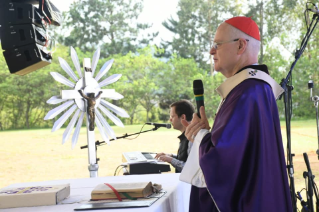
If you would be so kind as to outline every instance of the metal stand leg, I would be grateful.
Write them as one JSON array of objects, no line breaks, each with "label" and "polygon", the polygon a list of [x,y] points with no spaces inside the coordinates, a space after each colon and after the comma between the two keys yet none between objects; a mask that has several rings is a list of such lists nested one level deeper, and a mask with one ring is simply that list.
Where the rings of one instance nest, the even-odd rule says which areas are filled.
[{"label": "metal stand leg", "polygon": [[88,169],[90,173],[90,178],[97,177],[98,177],[98,168],[99,168],[98,164],[90,164],[88,167]]},{"label": "metal stand leg", "polygon": [[319,131],[318,116],[318,98],[316,95],[315,97],[317,97],[317,98],[313,98],[315,99],[314,101],[314,105],[316,108],[316,116],[317,130],[318,147],[317,151],[316,152],[317,156],[318,154],[318,161],[319,159]]}]

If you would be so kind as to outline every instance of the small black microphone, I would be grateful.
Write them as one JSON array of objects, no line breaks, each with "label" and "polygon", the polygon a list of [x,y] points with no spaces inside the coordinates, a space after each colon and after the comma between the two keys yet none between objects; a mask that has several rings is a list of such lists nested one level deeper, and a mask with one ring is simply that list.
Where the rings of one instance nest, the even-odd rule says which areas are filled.
[{"label": "small black microphone", "polygon": [[202,80],[194,80],[193,83],[193,90],[195,97],[195,99],[197,107],[197,116],[198,114],[199,118],[201,118],[200,115],[200,107],[203,106],[204,106],[204,90]]},{"label": "small black microphone", "polygon": [[314,81],[310,80],[308,82],[308,89],[310,89],[310,100],[313,100],[312,96],[313,98],[312,93],[313,86],[314,88],[313,82]]},{"label": "small black microphone", "polygon": [[155,123],[147,122],[146,124],[148,125],[152,125],[156,127],[167,127],[165,128],[169,129],[171,128],[171,124],[167,124]]},{"label": "small black microphone", "polygon": [[315,9],[311,8],[307,10],[310,11],[316,14],[319,14],[319,10],[317,8]]},{"label": "small black microphone", "polygon": [[301,195],[300,192],[297,192],[297,197],[300,201],[302,206],[302,208],[301,212],[308,212],[309,211],[307,206],[307,202],[306,202],[303,200]]}]

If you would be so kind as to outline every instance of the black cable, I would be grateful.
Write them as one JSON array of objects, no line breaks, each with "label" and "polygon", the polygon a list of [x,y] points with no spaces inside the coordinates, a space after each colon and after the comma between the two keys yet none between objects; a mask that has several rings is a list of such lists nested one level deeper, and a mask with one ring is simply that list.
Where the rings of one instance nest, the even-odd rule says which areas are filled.
[{"label": "black cable", "polygon": [[125,166],[121,165],[121,170],[120,168],[117,174],[118,176],[120,172],[120,171],[124,169]]},{"label": "black cable", "polygon": [[145,125],[146,124],[144,124],[141,129],[139,133],[136,137],[132,138],[125,138],[123,139],[131,140],[136,139],[138,136],[139,138],[139,136],[141,133]]},{"label": "black cable", "polygon": [[119,165],[116,169],[114,173],[114,176],[116,176],[116,173],[119,167],[121,167],[123,165]]},{"label": "black cable", "polygon": [[314,187],[316,190],[318,194],[319,192],[319,191],[316,183],[314,181]]},{"label": "black cable", "polygon": [[312,178],[314,193],[315,193],[316,201],[315,205],[316,205],[317,210],[315,211],[319,212],[319,200],[318,196],[319,192],[317,185],[314,180],[314,176],[315,177],[313,174],[313,180]]},{"label": "black cable", "polygon": [[[296,193],[296,198],[299,200],[302,207],[302,211],[301,209],[302,212],[306,212],[310,211],[308,209],[308,205],[307,203],[309,202],[305,202],[302,197],[301,194],[302,191],[306,189],[304,187],[302,190]],[[296,209],[299,211],[299,208]]]},{"label": "black cable", "polygon": [[[124,168],[128,167],[126,166],[128,165],[124,165],[120,164],[122,165],[117,166],[116,170],[115,168],[114,176],[117,176],[121,170],[121,169],[119,169],[120,167],[123,169]],[[120,170],[117,172],[118,169]]]}]

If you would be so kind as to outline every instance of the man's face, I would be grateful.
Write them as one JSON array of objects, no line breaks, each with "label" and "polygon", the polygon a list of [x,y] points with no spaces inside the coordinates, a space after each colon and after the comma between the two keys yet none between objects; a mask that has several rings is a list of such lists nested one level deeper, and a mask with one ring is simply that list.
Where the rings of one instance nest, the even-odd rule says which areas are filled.
[{"label": "man's face", "polygon": [[237,39],[232,37],[229,32],[230,32],[228,24],[224,23],[222,23],[218,28],[215,35],[214,40],[214,42],[218,43],[221,42],[228,42],[226,43],[219,44],[217,49],[213,48],[211,49],[210,54],[212,55],[214,62],[214,70],[222,73],[224,76],[229,77],[233,75],[233,73],[232,73],[236,63],[237,49],[238,41],[229,42],[227,41],[232,41],[232,39]]},{"label": "man's face", "polygon": [[178,116],[175,112],[175,107],[171,107],[170,112],[170,121],[173,126],[173,128],[177,130],[181,130],[183,126],[181,122],[181,119],[183,118],[179,117]]}]

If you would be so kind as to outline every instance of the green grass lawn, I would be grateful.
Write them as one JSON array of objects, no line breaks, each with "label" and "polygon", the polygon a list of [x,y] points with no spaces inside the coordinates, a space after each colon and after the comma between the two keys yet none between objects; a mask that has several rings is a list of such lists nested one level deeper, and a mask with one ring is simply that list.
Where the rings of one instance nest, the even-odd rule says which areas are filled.
[{"label": "green grass lawn", "polygon": [[[71,149],[71,140],[67,141],[64,145],[61,145],[64,128],[53,133],[50,129],[8,131],[0,132],[1,143],[0,154],[1,167],[0,176],[0,188],[11,184],[24,182],[45,181],[62,179],[85,178],[89,177],[88,164],[88,154],[87,149],[80,149],[80,146],[86,145],[86,131],[83,127],[80,134],[78,143],[74,149]],[[160,128],[159,130],[141,134],[135,139],[131,140],[127,139],[120,139],[111,142],[111,145],[98,146],[97,153],[99,160],[99,176],[112,176],[117,166],[122,163],[122,152],[141,151],[176,153],[179,141],[177,137],[180,133],[176,130]],[[307,170],[302,155],[303,151],[308,153],[311,166],[314,175],[319,177],[319,162],[315,152],[318,148],[317,130],[315,120],[307,120],[305,121],[292,121],[292,153],[295,153],[294,161],[295,176],[294,174],[296,191],[300,191],[305,185],[302,173]],[[130,134],[140,132],[142,125],[132,125],[124,128],[114,127],[117,137],[123,136],[125,133]],[[286,138],[285,121],[281,125],[285,150],[287,145]],[[100,135],[96,133],[96,139],[102,141]],[[145,126],[143,130],[152,129],[152,126]],[[319,183],[318,178],[314,178],[316,182]],[[130,139],[136,136],[131,136]],[[304,199],[306,194],[303,194]]]},{"label": "green grass lawn", "polygon": [[[82,127],[79,138],[78,143],[74,149],[71,149],[71,139],[61,146],[64,129],[59,130],[53,134],[50,129],[28,130],[10,131],[0,132],[1,141],[0,156],[1,165],[0,178],[0,188],[14,183],[53,180],[62,179],[85,178],[89,177],[88,164],[88,149],[80,149],[80,146],[87,145],[86,136],[86,130]],[[115,168],[122,163],[122,152],[139,151],[162,152],[171,152],[176,153],[178,148],[178,138],[179,132],[171,129],[164,129],[160,128],[159,130],[140,134],[136,139],[131,140],[127,139],[121,139],[114,141],[109,145],[98,146],[97,155],[100,159],[99,164],[99,176],[109,176],[114,175]],[[129,134],[140,132],[142,125],[134,125],[123,128],[114,127],[115,133],[119,137],[126,133]],[[152,129],[152,126],[146,125],[143,130]],[[96,134],[96,139],[102,141],[101,135]],[[130,139],[136,136],[131,136]]]}]

